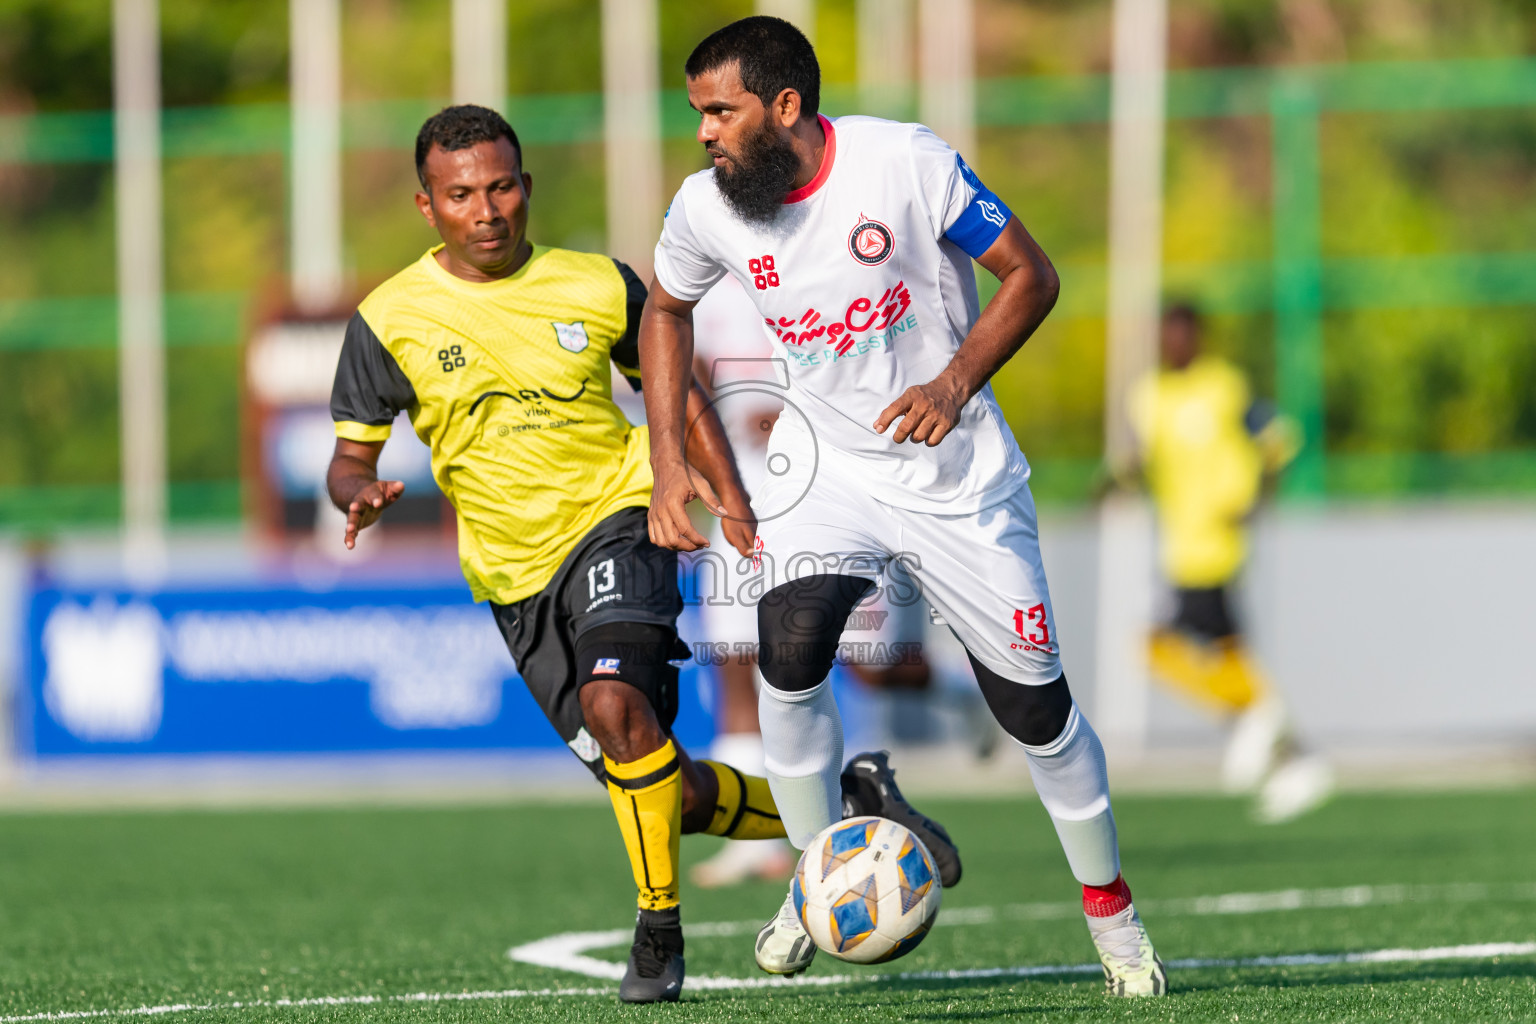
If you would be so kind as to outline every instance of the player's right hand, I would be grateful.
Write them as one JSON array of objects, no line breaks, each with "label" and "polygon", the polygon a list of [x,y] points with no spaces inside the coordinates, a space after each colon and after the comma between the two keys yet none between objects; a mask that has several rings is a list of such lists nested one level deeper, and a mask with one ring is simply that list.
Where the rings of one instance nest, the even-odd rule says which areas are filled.
[{"label": "player's right hand", "polygon": [[749,498],[744,491],[738,491],[727,497],[721,496],[719,509],[715,514],[721,518],[722,533],[726,541],[743,557],[750,557],[753,551],[757,527],[757,520]]},{"label": "player's right hand", "polygon": [[401,481],[377,480],[366,485],[356,493],[348,506],[344,543],[349,550],[354,548],[359,532],[377,521],[384,509],[395,502],[403,493],[405,484]]},{"label": "player's right hand", "polygon": [[660,547],[681,551],[693,551],[709,546],[707,540],[694,528],[686,510],[687,503],[701,496],[695,486],[685,465],[655,470],[652,498],[648,513],[648,528],[651,541]]}]

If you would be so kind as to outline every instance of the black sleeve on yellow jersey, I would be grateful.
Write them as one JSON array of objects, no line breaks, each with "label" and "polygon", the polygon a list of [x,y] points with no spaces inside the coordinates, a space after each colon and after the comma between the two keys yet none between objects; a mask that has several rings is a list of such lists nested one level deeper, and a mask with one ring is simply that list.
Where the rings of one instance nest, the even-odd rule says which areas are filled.
[{"label": "black sleeve on yellow jersey", "polygon": [[393,357],[385,348],[361,314],[357,311],[348,323],[334,382],[330,405],[332,417],[335,422],[387,428],[381,437],[371,437],[367,440],[382,440],[399,412],[417,403],[414,388]]},{"label": "black sleeve on yellow jersey", "polygon": [[635,391],[641,390],[638,347],[638,331],[647,295],[646,287],[632,269],[621,261],[614,259],[614,263],[624,281],[626,288],[626,324],[624,334],[611,348],[609,356]]}]

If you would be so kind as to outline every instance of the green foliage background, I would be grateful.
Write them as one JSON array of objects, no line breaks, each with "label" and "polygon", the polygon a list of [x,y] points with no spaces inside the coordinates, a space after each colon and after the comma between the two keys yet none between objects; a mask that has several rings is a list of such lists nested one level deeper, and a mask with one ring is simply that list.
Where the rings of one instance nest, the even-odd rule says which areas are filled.
[{"label": "green foliage background", "polygon": [[[1404,295],[1404,308],[1332,308],[1322,315],[1328,491],[1341,495],[1453,490],[1536,491],[1536,169],[1536,105],[1430,112],[1325,112],[1319,119],[1322,260],[1327,269],[1362,260],[1484,254],[1515,268],[1498,301],[1451,309]],[[0,404],[0,525],[115,519],[118,468],[111,162],[99,155],[111,101],[110,0],[0,0],[0,377],[12,382],[11,400]],[[258,308],[280,288],[286,262],[287,169],[281,142],[246,152],[165,155],[167,278],[170,300],[169,423],[173,515],[239,515],[240,342]],[[983,124],[972,163],[1030,227],[1063,272],[1063,304],[995,384],[1047,500],[1086,497],[1101,452],[1108,141],[1102,118],[1067,122]],[[1525,57],[1536,42],[1536,8],[1521,0],[1171,0],[1171,70]],[[412,209],[411,124],[446,100],[450,85],[448,0],[343,0],[344,94],[355,139],[344,155],[345,253],[354,284],[363,289],[416,257],[434,238]],[[1171,121],[1166,168],[1166,290],[1212,303],[1211,344],[1249,370],[1261,394],[1275,390],[1274,320],[1266,301],[1243,301],[1231,284],[1249,273],[1267,298],[1273,176],[1268,117],[1240,116]],[[530,131],[524,162],[538,181],[531,232],[542,242],[588,249],[604,244],[603,163],[599,136],[575,128],[601,85],[598,0],[520,0],[509,5],[509,119]],[[209,106],[241,112],[281,140],[287,87],[287,4],[278,0],[162,0],[163,92],[170,114],[195,120]],[[978,101],[983,107],[1013,83],[1090,83],[1109,69],[1108,0],[977,0]],[[680,88],[682,59],[704,33],[752,10],[748,0],[660,0],[663,86]],[[816,28],[831,113],[856,110],[853,0],[821,0]],[[39,123],[80,127],[98,157],[71,161],[18,160],[6,144]],[[667,98],[666,188],[703,164],[676,93]]]}]

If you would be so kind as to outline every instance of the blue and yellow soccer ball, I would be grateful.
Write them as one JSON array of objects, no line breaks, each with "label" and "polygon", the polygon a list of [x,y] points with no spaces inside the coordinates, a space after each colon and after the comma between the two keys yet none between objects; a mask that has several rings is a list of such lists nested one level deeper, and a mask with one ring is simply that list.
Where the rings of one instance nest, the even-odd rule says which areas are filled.
[{"label": "blue and yellow soccer ball", "polygon": [[941,886],[933,859],[920,840],[904,826],[885,818],[866,816],[841,820],[816,836],[807,846],[797,865],[791,891],[801,923],[820,949],[835,957],[855,963],[878,963],[896,959],[917,946],[932,926],[941,904]]}]

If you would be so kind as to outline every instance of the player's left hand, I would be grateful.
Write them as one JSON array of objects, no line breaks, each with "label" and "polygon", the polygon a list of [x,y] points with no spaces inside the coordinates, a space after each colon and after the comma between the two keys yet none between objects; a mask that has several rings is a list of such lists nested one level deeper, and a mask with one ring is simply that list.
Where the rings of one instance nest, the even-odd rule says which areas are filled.
[{"label": "player's left hand", "polygon": [[909,387],[899,398],[888,406],[874,423],[875,432],[883,434],[892,423],[900,418],[892,435],[892,442],[899,444],[909,440],[915,443],[925,443],[930,447],[938,445],[956,424],[967,397],[962,389],[940,377],[926,384]]}]

